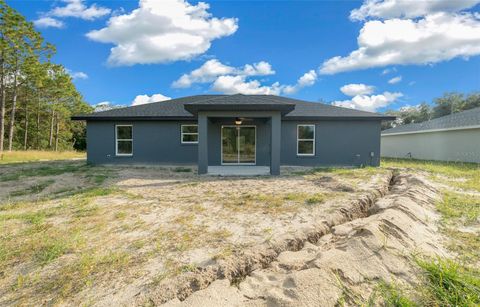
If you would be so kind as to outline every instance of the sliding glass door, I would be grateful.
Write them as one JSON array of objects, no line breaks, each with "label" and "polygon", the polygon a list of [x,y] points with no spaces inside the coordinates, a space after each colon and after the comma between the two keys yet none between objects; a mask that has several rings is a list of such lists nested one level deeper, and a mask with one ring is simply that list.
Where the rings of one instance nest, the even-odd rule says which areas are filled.
[{"label": "sliding glass door", "polygon": [[256,126],[222,126],[221,136],[222,134],[222,164],[245,164],[254,165],[256,162]]}]

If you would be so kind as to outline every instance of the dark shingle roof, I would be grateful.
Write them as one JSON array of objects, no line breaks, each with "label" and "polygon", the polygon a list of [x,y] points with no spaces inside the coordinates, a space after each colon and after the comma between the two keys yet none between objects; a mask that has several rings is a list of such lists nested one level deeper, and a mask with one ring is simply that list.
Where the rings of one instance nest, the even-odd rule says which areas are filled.
[{"label": "dark shingle roof", "polygon": [[426,131],[433,130],[452,129],[475,126],[480,126],[480,107],[453,114],[445,116],[421,123],[416,123],[398,126],[394,128],[389,129],[382,131],[382,135],[394,134],[399,133],[413,133]]},{"label": "dark shingle roof", "polygon": [[72,119],[79,120],[109,120],[126,119],[130,120],[139,119],[195,119],[195,116],[185,109],[194,108],[200,106],[227,106],[238,107],[239,105],[248,106],[253,109],[258,105],[258,109],[270,107],[274,107],[283,110],[286,114],[285,119],[321,119],[336,118],[393,120],[393,117],[380,114],[339,107],[315,102],[310,102],[278,96],[270,95],[248,95],[236,94],[234,95],[201,95],[191,96],[164,101],[110,110],[84,115],[73,116]]}]

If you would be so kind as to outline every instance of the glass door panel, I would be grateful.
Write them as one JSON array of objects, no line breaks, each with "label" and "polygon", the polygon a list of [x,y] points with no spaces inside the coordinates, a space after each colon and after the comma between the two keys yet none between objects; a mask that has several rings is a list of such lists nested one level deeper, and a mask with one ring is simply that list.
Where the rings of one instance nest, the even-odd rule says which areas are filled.
[{"label": "glass door panel", "polygon": [[255,164],[255,152],[256,146],[255,141],[256,143],[255,137],[256,139],[255,127],[239,127],[239,163],[250,164]]},{"label": "glass door panel", "polygon": [[222,136],[222,164],[256,164],[256,127],[252,126],[223,126],[221,134]]},{"label": "glass door panel", "polygon": [[222,163],[238,163],[238,148],[237,131],[237,127],[222,127]]}]

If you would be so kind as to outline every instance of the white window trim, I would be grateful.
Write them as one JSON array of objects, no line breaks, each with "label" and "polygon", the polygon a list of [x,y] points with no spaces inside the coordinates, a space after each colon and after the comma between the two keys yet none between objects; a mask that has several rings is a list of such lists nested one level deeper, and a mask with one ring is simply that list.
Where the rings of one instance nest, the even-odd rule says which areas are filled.
[{"label": "white window trim", "polygon": [[[300,124],[298,125],[297,126],[297,156],[315,156],[315,149],[316,151],[315,145],[316,127],[314,124]],[[301,127],[302,126],[308,126],[313,127],[313,139],[299,139],[299,127]],[[306,154],[304,153],[299,153],[299,142],[301,141],[309,141],[313,142],[313,153],[309,154],[311,153]]]},{"label": "white window trim", "polygon": [[[181,143],[184,144],[198,144],[198,124],[188,124],[184,125],[181,125]],[[184,133],[183,131],[183,127],[188,127],[190,126],[196,126],[197,128],[197,133]],[[183,138],[184,135],[197,135],[197,141],[184,141]]]},{"label": "white window trim", "polygon": [[[116,156],[133,156],[133,125],[115,125],[115,152]],[[132,143],[132,151],[130,154],[126,154],[118,153],[118,142],[120,141],[131,141]],[[118,139],[118,127],[131,127],[132,134],[132,138],[130,139]]]}]

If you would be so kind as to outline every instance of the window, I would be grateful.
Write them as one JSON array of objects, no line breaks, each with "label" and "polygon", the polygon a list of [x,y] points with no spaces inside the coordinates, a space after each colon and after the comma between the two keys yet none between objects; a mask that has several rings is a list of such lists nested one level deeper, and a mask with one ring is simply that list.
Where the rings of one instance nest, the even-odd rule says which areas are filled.
[{"label": "window", "polygon": [[133,129],[132,125],[116,125],[116,155],[119,156],[131,156],[133,153]]},{"label": "window", "polygon": [[181,125],[181,143],[184,144],[197,144],[198,142],[198,125]]},{"label": "window", "polygon": [[297,125],[297,155],[302,156],[311,156],[315,155],[315,125]]}]

